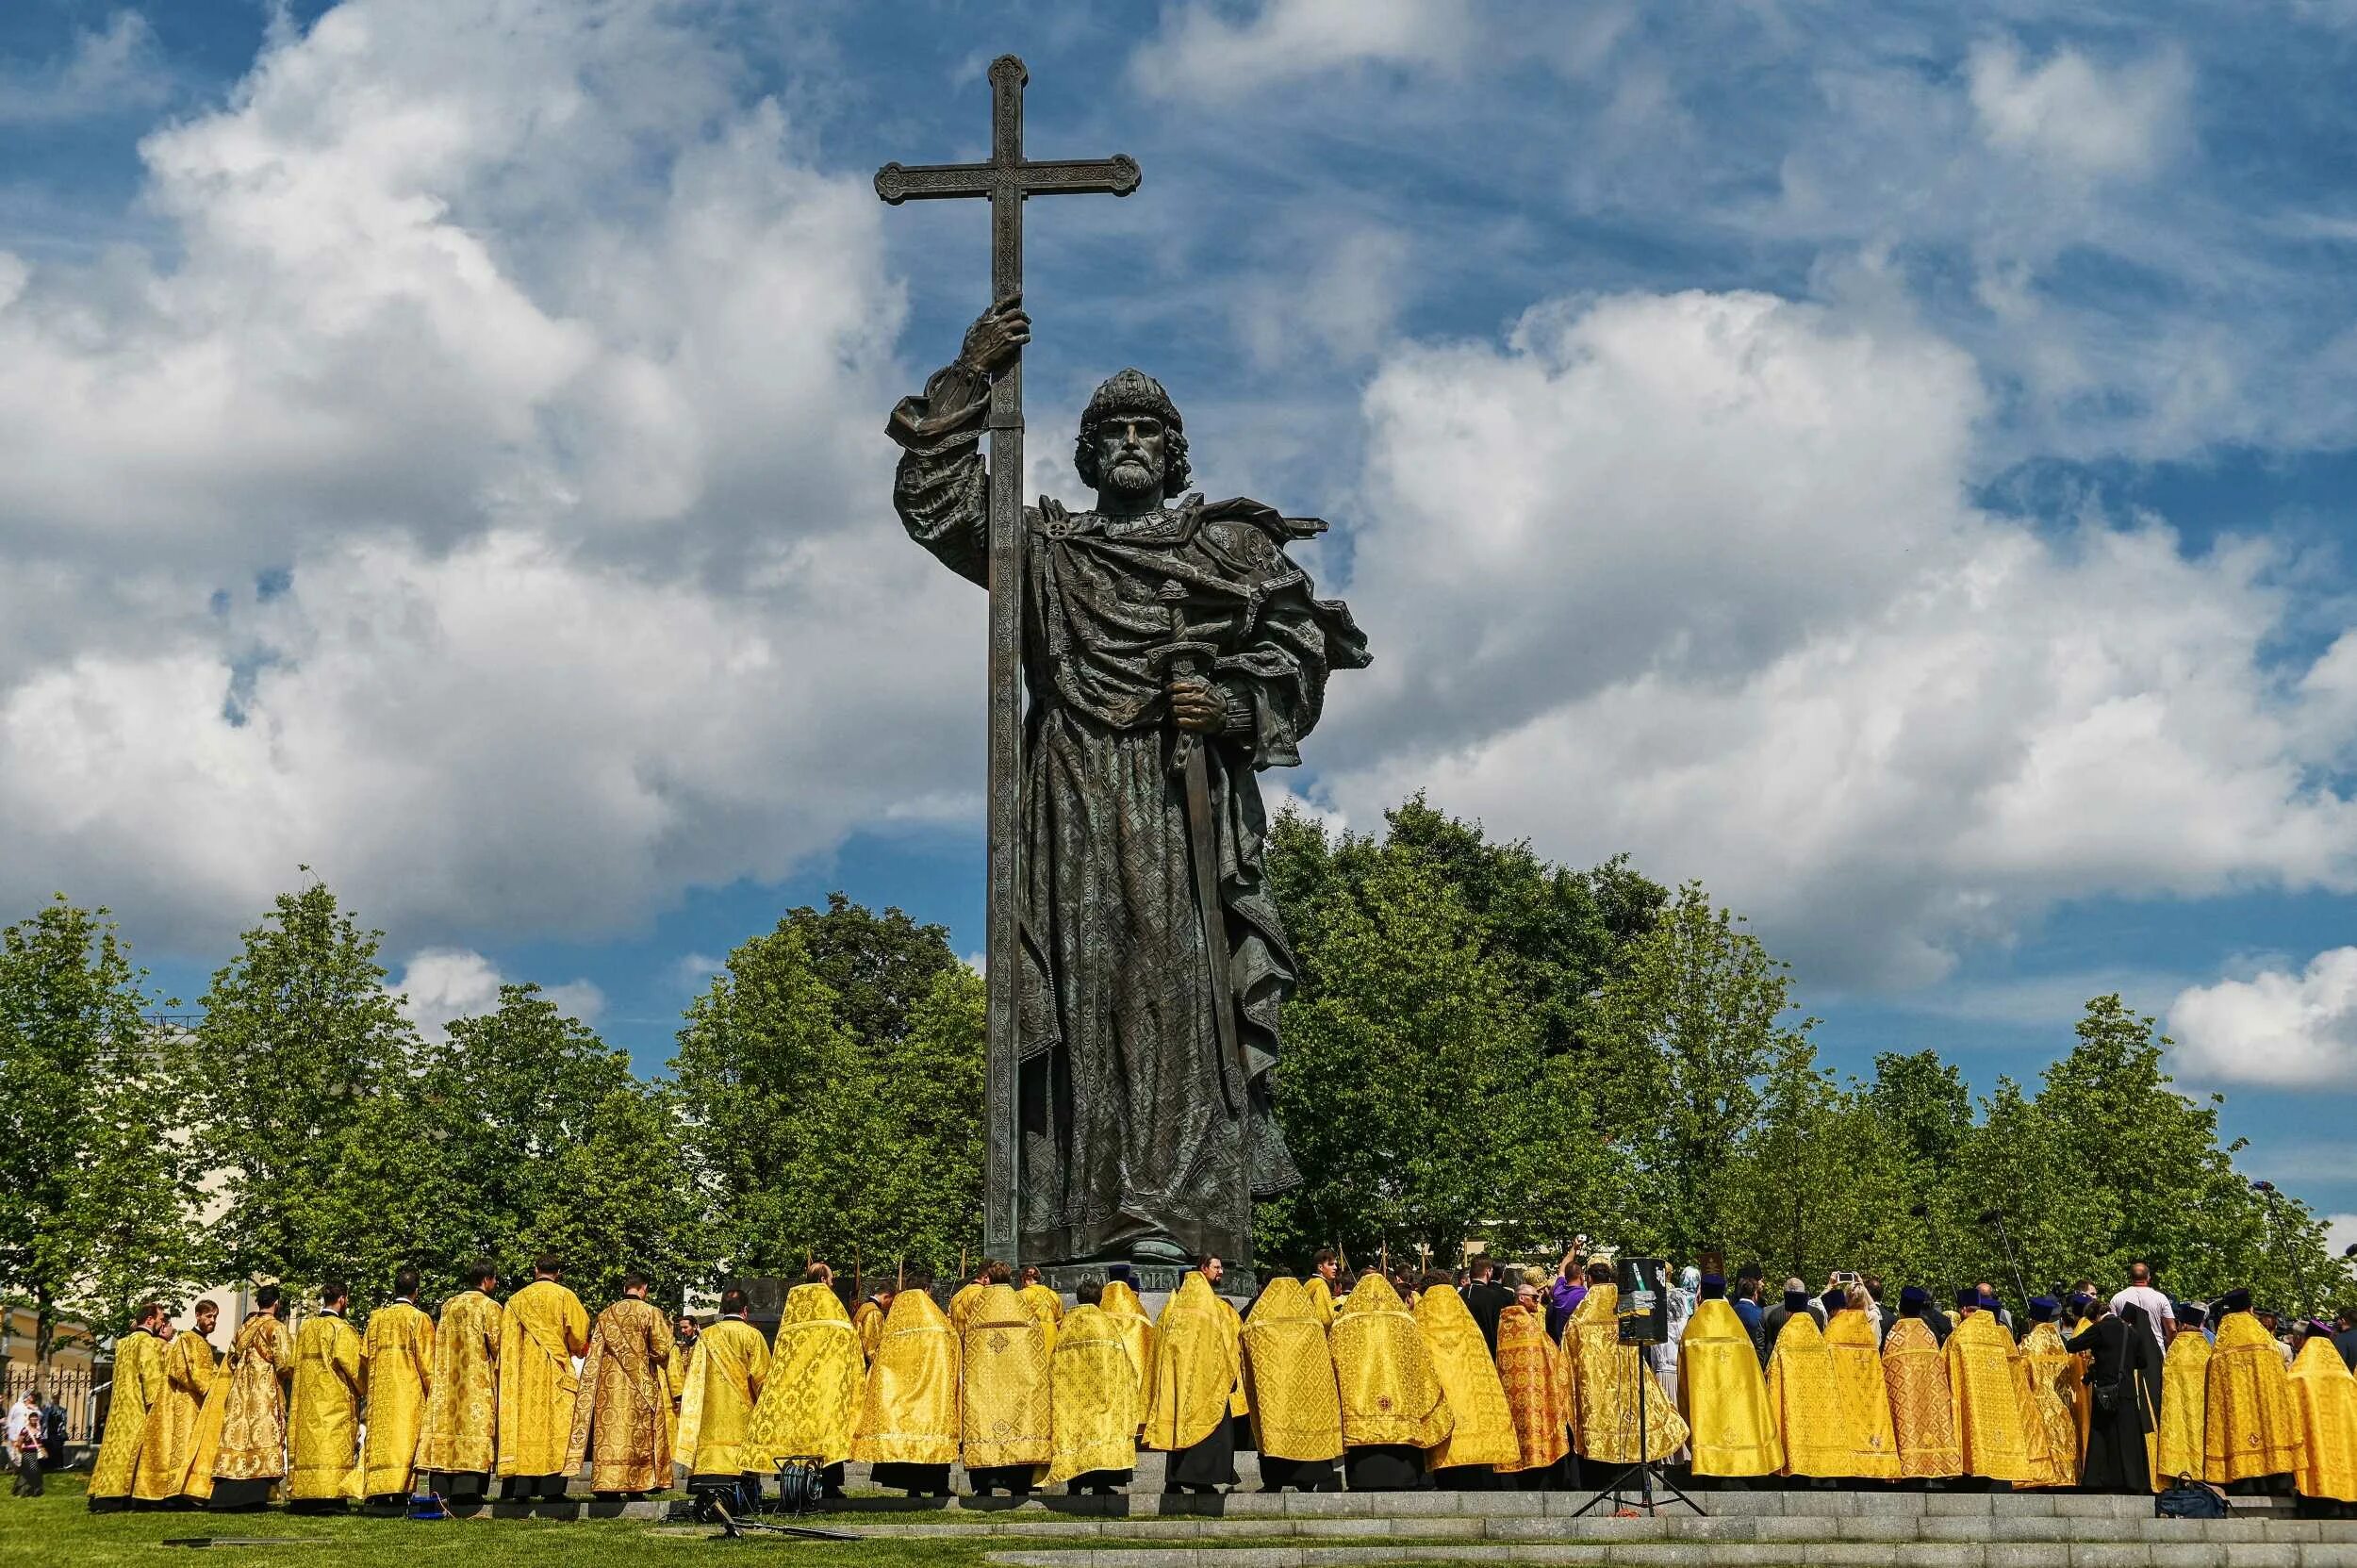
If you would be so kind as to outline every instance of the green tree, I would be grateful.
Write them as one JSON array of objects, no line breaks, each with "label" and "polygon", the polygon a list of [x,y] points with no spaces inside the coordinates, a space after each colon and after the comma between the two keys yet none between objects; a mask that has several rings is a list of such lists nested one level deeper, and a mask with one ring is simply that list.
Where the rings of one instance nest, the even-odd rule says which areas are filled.
[{"label": "green tree", "polygon": [[183,1045],[174,1031],[147,1023],[143,971],[135,968],[106,911],[76,908],[61,895],[35,915],[0,931],[0,1145],[11,1152],[8,1172],[0,1181],[0,1286],[33,1309],[38,1358],[45,1370],[61,1318],[80,1320],[107,1339],[127,1330],[138,1300],[188,1283],[204,1269],[194,1174],[184,1147],[169,1131],[182,1084]]}]

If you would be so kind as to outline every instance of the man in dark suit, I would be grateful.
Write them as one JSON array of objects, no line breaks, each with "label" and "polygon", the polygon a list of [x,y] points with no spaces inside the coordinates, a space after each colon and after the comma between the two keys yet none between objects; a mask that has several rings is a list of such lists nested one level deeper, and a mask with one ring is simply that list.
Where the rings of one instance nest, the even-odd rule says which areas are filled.
[{"label": "man in dark suit", "polygon": [[1495,1281],[1493,1262],[1485,1255],[1476,1255],[1468,1262],[1470,1279],[1463,1292],[1464,1303],[1478,1326],[1493,1357],[1496,1351],[1499,1318],[1505,1309],[1515,1302],[1515,1293]]}]

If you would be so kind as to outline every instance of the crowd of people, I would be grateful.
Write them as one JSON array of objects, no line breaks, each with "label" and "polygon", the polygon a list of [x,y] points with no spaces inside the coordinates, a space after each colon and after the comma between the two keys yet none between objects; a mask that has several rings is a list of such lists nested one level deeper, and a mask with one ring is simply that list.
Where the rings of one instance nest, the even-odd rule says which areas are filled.
[{"label": "crowd of people", "polygon": [[117,1349],[112,1405],[88,1491],[91,1507],[330,1508],[431,1493],[446,1500],[562,1497],[582,1474],[598,1497],[755,1489],[783,1464],[807,1465],[838,1496],[847,1461],[865,1461],[878,1487],[946,1497],[956,1466],[974,1494],[1118,1490],[1130,1482],[1141,1447],[1165,1453],[1164,1490],[1211,1493],[1234,1484],[1237,1448],[1256,1449],[1263,1489],[1596,1488],[1642,1461],[1692,1486],[1852,1485],[2158,1491],[2175,1482],[2293,1492],[2325,1509],[2357,1503],[2357,1336],[2344,1324],[2299,1323],[2286,1341],[2240,1291],[2205,1305],[2169,1300],[2142,1265],[2108,1297],[2089,1282],[2023,1302],[2021,1321],[1983,1283],[1956,1293],[1950,1310],[1912,1285],[1886,1306],[1880,1280],[1843,1274],[1816,1293],[1792,1279],[1771,1305],[1756,1268],[1726,1279],[1688,1268],[1666,1289],[1665,1334],[1621,1300],[1612,1262],[1570,1255],[1558,1269],[1499,1270],[1484,1257],[1451,1274],[1347,1266],[1327,1249],[1304,1277],[1270,1279],[1244,1312],[1221,1294],[1221,1260],[1201,1258],[1150,1319],[1129,1269],[1116,1263],[1068,1299],[1029,1270],[988,1262],[943,1302],[923,1279],[853,1297],[819,1262],[786,1294],[774,1336],[753,1326],[744,1292],[727,1290],[710,1324],[656,1308],[638,1275],[593,1319],[548,1256],[504,1302],[488,1263],[429,1317],[410,1269],[361,1329],[338,1283],[291,1332],[277,1290],[264,1286],[223,1359],[211,1349],[212,1303],[199,1304],[196,1333],[171,1334],[159,1302]]}]

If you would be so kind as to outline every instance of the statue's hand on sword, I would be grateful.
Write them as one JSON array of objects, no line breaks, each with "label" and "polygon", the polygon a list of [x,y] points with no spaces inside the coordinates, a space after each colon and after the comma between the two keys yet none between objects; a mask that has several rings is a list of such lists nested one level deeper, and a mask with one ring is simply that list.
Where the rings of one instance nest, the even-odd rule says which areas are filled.
[{"label": "statue's hand on sword", "polygon": [[1181,730],[1198,734],[1213,733],[1223,728],[1226,717],[1225,699],[1211,683],[1199,677],[1183,676],[1170,682],[1167,688],[1173,718]]}]

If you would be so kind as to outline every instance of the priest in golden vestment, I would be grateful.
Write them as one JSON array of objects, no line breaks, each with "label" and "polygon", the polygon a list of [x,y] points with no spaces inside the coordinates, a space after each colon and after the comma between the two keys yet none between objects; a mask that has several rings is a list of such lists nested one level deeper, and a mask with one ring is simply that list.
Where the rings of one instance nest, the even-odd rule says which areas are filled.
[{"label": "priest in golden vestment", "polygon": [[1241,1333],[1242,1378],[1248,1389],[1254,1445],[1259,1453],[1262,1490],[1332,1490],[1343,1444],[1340,1398],[1328,1339],[1329,1315],[1323,1312],[1303,1282],[1280,1276],[1271,1280],[1245,1316]]},{"label": "priest in golden vestment", "polygon": [[769,1373],[769,1343],[748,1320],[749,1298],[743,1290],[732,1286],[720,1295],[720,1316],[698,1335],[683,1386],[680,1411],[672,1453],[675,1463],[687,1471],[690,1491],[727,1490],[750,1476],[758,1481],[760,1461],[746,1445],[752,1419]]},{"label": "priest in golden vestment", "polygon": [[1912,1284],[1902,1290],[1898,1318],[1884,1340],[1882,1362],[1903,1479],[1913,1481],[1952,1478],[1964,1473],[1946,1357],[1924,1314],[1932,1302],[1928,1292]]},{"label": "priest in golden vestment", "polygon": [[491,1294],[498,1286],[497,1273],[487,1262],[476,1262],[460,1272],[467,1288],[442,1303],[438,1321],[415,1467],[427,1486],[449,1502],[482,1498],[497,1459],[498,1364],[503,1328],[503,1310]]},{"label": "priest in golden vestment", "polygon": [[418,1269],[404,1267],[395,1274],[393,1300],[371,1314],[361,1340],[367,1418],[362,1457],[362,1493],[370,1499],[405,1499],[411,1493],[414,1463],[420,1444],[435,1353],[435,1324],[415,1303],[421,1283]]},{"label": "priest in golden vestment", "polygon": [[199,1420],[186,1494],[222,1510],[260,1508],[287,1473],[287,1391],[293,1378],[292,1338],[280,1318],[282,1296],[278,1285],[263,1285],[255,1291],[255,1306],[234,1339],[225,1373],[216,1374]]},{"label": "priest in golden vestment", "polygon": [[209,1299],[199,1302],[194,1310],[195,1330],[175,1333],[164,1347],[162,1393],[150,1407],[134,1480],[133,1499],[143,1506],[164,1506],[180,1500],[186,1486],[201,1411],[215,1373],[216,1358],[209,1338],[218,1321],[219,1304]]},{"label": "priest in golden vestment", "polygon": [[552,1254],[536,1260],[534,1281],[512,1296],[503,1313],[498,1372],[497,1469],[507,1499],[563,1498],[568,1477],[563,1468],[574,1419],[579,1385],[572,1360],[587,1351],[589,1318],[576,1296],[562,1284],[563,1263]]},{"label": "priest in golden vestment", "polygon": [[[1693,1475],[1699,1478],[1761,1477],[1781,1471],[1785,1457],[1754,1341],[1726,1297],[1726,1281],[1721,1274],[1701,1277],[1697,1303],[1679,1343],[1678,1410],[1689,1426]],[[1506,1343],[1501,1326],[1501,1357]]]},{"label": "priest in golden vestment", "polygon": [[1018,1496],[1028,1494],[1049,1462],[1052,1452],[1052,1410],[1049,1373],[1050,1332],[1011,1283],[987,1285],[969,1306],[962,1337],[961,1460],[975,1496],[1003,1491]]},{"label": "priest in golden vestment", "polygon": [[2250,1311],[2250,1292],[2236,1289],[2216,1305],[2217,1333],[2206,1373],[2205,1480],[2214,1485],[2229,1485],[2295,1472],[2299,1441],[2280,1345]]},{"label": "priest in golden vestment", "polygon": [[748,1462],[766,1474],[789,1457],[816,1461],[824,1471],[822,1492],[828,1498],[843,1495],[843,1474],[861,1404],[865,1364],[855,1328],[820,1265],[815,1265],[787,1296],[771,1351],[766,1378],[747,1438]]},{"label": "priest in golden vestment", "polygon": [[1854,1412],[1846,1407],[1837,1387],[1833,1359],[1805,1291],[1786,1291],[1786,1315],[1771,1351],[1766,1376],[1767,1396],[1785,1457],[1784,1475],[1825,1478],[1851,1476],[1859,1442],[1849,1427]]},{"label": "priest in golden vestment", "polygon": [[1869,1312],[1872,1298],[1862,1285],[1851,1285],[1843,1293],[1837,1307],[1834,1296],[1827,1296],[1828,1320],[1821,1333],[1833,1369],[1835,1389],[1843,1411],[1842,1428],[1854,1445],[1848,1476],[1887,1481],[1901,1478],[1900,1460],[1891,1406],[1874,1324]]},{"label": "priest in golden vestment", "polygon": [[2009,1482],[2028,1481],[2035,1472],[2030,1435],[2024,1418],[2029,1396],[2026,1377],[2012,1339],[1974,1288],[1958,1294],[1958,1317],[1944,1348],[1963,1474]]},{"label": "priest in golden vestment", "polygon": [[1536,1288],[1525,1284],[1518,1289],[1516,1301],[1500,1311],[1495,1365],[1515,1431],[1518,1454],[1514,1463],[1497,1467],[1508,1487],[1525,1490],[1548,1490],[1565,1482],[1569,1452],[1570,1387],[1560,1351],[1545,1333],[1543,1309],[1538,1302]]},{"label": "priest in golden vestment", "polygon": [[886,1286],[874,1291],[852,1312],[853,1327],[860,1340],[864,1363],[873,1362],[881,1342],[885,1319],[896,1292],[892,1286]]},{"label": "priest in golden vestment", "polygon": [[1049,1330],[1051,1349],[1054,1336],[1064,1312],[1063,1298],[1060,1293],[1044,1282],[1040,1269],[1034,1265],[1025,1264],[1021,1272],[1021,1284],[1018,1293],[1025,1305]]},{"label": "priest in golden vestment", "polygon": [[1444,1486],[1520,1467],[1521,1444],[1497,1368],[1479,1326],[1454,1287],[1442,1276],[1433,1276],[1423,1288],[1412,1311],[1453,1419],[1448,1436],[1427,1455],[1427,1463]]},{"label": "priest in golden vestment", "polygon": [[2207,1369],[2213,1352],[2202,1329],[2205,1320],[2199,1310],[2179,1309],[2179,1330],[2168,1344],[2163,1364],[2162,1386],[2153,1461],[2152,1485],[2157,1493],[2180,1478],[2202,1479],[2206,1473]]},{"label": "priest in golden vestment", "polygon": [[959,1349],[956,1335],[921,1279],[896,1294],[865,1382],[859,1418],[852,1439],[851,1459],[870,1464],[875,1485],[940,1497],[948,1496],[948,1473],[959,1453]]},{"label": "priest in golden vestment", "polygon": [[1089,1281],[1076,1291],[1078,1305],[1061,1319],[1050,1358],[1052,1449],[1047,1482],[1065,1484],[1070,1494],[1112,1494],[1130,1479],[1135,1464],[1137,1435],[1144,1414],[1137,1371],[1129,1357],[1121,1325],[1100,1307],[1104,1286]]},{"label": "priest in golden vestment", "polygon": [[1328,1335],[1341,1405],[1346,1488],[1353,1491],[1407,1490],[1424,1484],[1424,1456],[1448,1437],[1454,1419],[1421,1330],[1388,1279],[1372,1269],[1361,1276],[1343,1303]]},{"label": "priest in golden vestment", "polygon": [[1168,1454],[1164,1486],[1209,1494],[1235,1481],[1230,1401],[1242,1370],[1239,1322],[1231,1308],[1218,1298],[1202,1271],[1190,1270],[1165,1305],[1155,1327],[1144,1445]]},{"label": "priest in golden vestment", "polygon": [[86,1492],[86,1506],[91,1512],[117,1511],[130,1505],[148,1426],[149,1410],[166,1394],[166,1341],[160,1336],[169,1324],[162,1303],[151,1301],[141,1304],[133,1329],[117,1341],[108,1415]]},{"label": "priest in golden vestment", "polygon": [[948,1305],[948,1312],[952,1329],[962,1336],[968,1314],[985,1288],[993,1284],[1012,1284],[1014,1277],[1009,1265],[985,1258],[973,1278],[954,1293]]},{"label": "priest in golden vestment", "polygon": [[2057,1321],[2062,1304],[2052,1296],[2036,1296],[2029,1301],[2032,1328],[2019,1345],[2031,1391],[2035,1414],[2045,1435],[2041,1452],[2034,1444],[2034,1473],[2024,1484],[2036,1489],[2077,1486],[2083,1429],[2080,1407],[2087,1399],[2081,1359],[2067,1349]]},{"label": "priest in golden vestment", "polygon": [[629,1497],[669,1489],[676,1417],[670,1364],[674,1342],[668,1317],[647,1299],[651,1282],[646,1275],[633,1271],[623,1277],[623,1297],[603,1310],[596,1319],[580,1376],[581,1387],[564,1464],[566,1475],[577,1474],[585,1459],[591,1463],[591,1492],[601,1497]]},{"label": "priest in golden vestment", "polygon": [[[1584,1460],[1614,1465],[1666,1461],[1687,1444],[1690,1434],[1687,1425],[1635,1345],[1620,1344],[1616,1275],[1610,1264],[1598,1263],[1589,1267],[1590,1287],[1565,1325],[1562,1341],[1572,1384],[1574,1446]],[[1640,1379],[1643,1383],[1644,1427],[1640,1441],[1639,1415]]]},{"label": "priest in golden vestment", "polygon": [[[1142,1432],[1145,1414],[1152,1397],[1153,1345],[1153,1321],[1145,1310],[1132,1282],[1126,1278],[1109,1278],[1104,1285],[1098,1307],[1115,1321],[1139,1378],[1139,1411]],[[1128,1265],[1121,1264],[1114,1268],[1127,1270]]]},{"label": "priest in golden vestment", "polygon": [[361,1496],[358,1463],[362,1338],[344,1317],[350,1292],[341,1283],[330,1283],[321,1289],[321,1309],[304,1323],[293,1337],[294,1372],[289,1428],[288,1499],[298,1509],[339,1510]]},{"label": "priest in golden vestment", "polygon": [[2298,1438],[2294,1486],[2300,1496],[2320,1502],[2357,1503],[2357,1382],[2332,1344],[2331,1324],[2311,1322],[2287,1378]]}]

